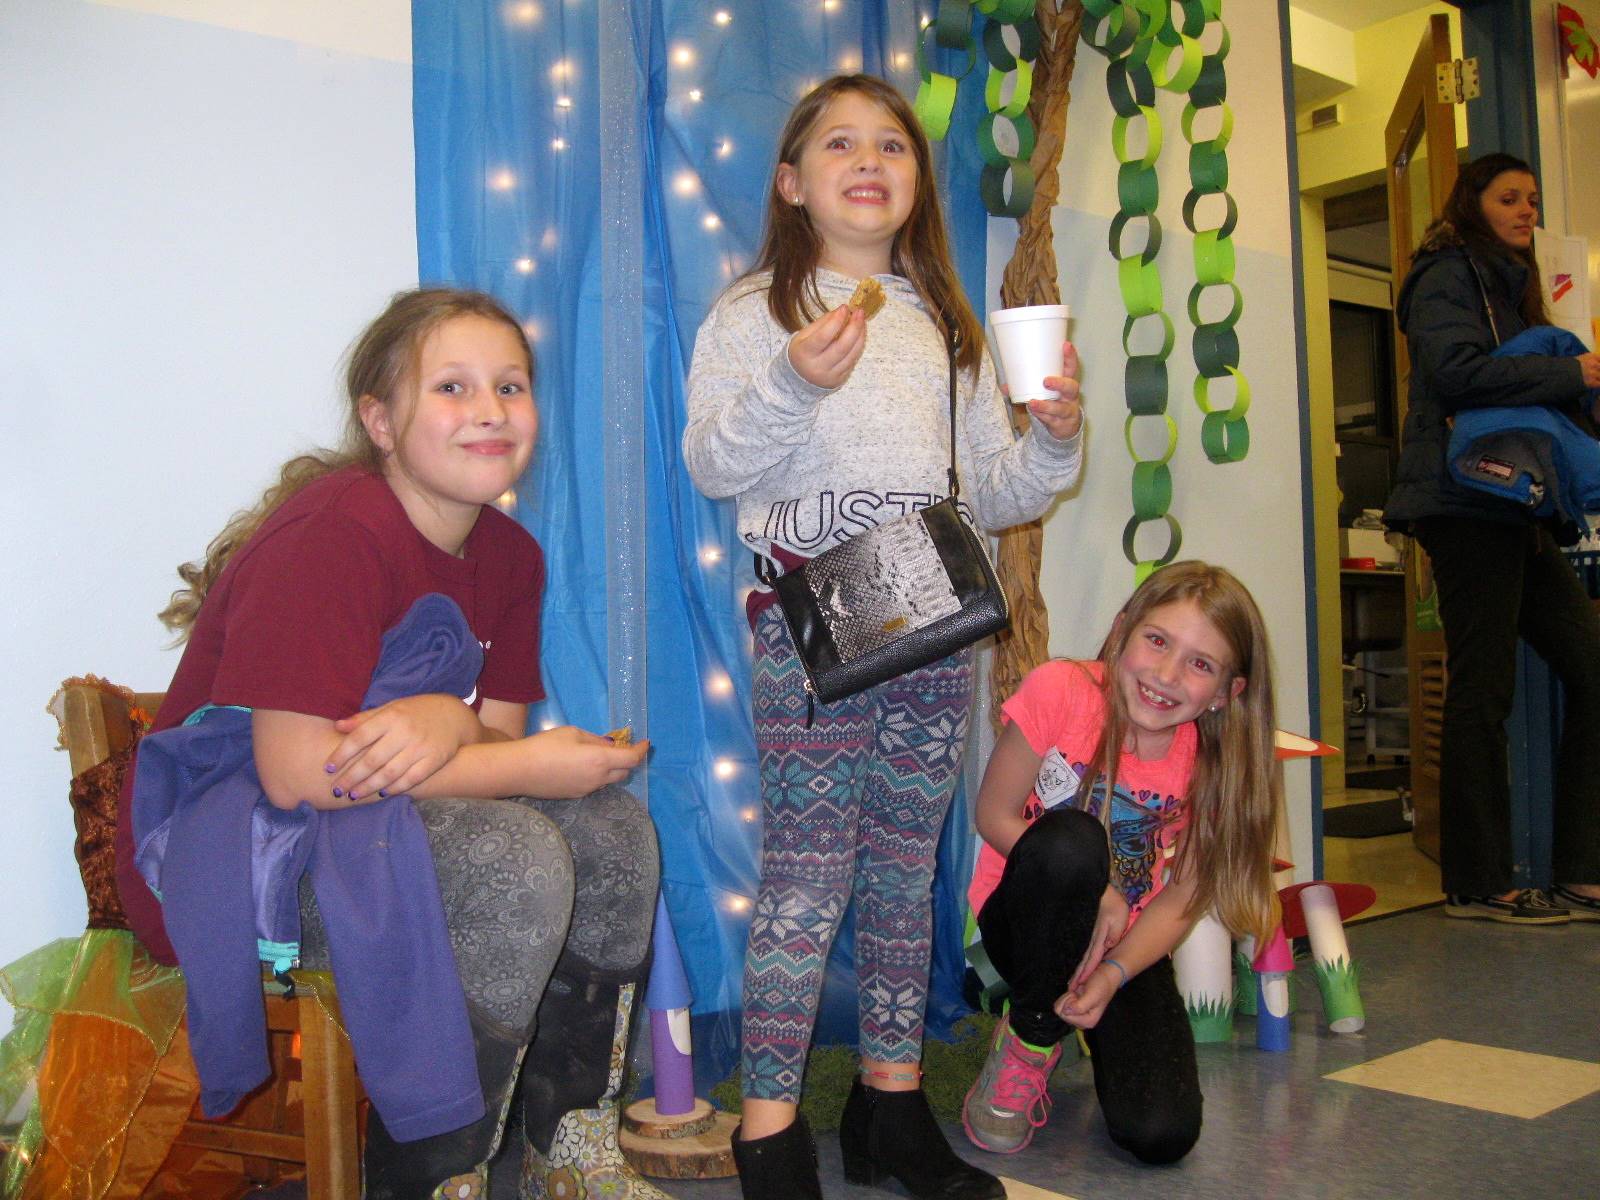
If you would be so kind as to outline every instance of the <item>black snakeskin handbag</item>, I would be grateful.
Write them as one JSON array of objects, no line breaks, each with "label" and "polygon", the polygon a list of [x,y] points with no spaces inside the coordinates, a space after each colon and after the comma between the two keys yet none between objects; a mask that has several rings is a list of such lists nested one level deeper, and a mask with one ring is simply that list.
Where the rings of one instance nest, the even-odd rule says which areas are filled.
[{"label": "black snakeskin handbag", "polygon": [[781,575],[767,558],[756,555],[756,575],[776,591],[792,640],[806,672],[808,693],[821,702],[834,702],[944,658],[1010,626],[1008,602],[980,537],[959,514],[956,503],[959,490],[956,468],[956,337],[948,336],[951,450],[946,500],[875,527]]}]

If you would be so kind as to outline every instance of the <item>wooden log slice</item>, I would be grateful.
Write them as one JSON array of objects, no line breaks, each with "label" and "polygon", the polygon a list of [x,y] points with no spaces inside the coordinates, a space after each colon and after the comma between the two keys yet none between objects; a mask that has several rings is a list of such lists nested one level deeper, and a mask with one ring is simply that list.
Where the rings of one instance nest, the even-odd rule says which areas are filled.
[{"label": "wooden log slice", "polygon": [[739,1117],[713,1109],[704,1099],[698,1099],[692,1112],[678,1116],[661,1116],[655,1112],[653,1100],[640,1100],[626,1108],[618,1137],[622,1151],[634,1168],[646,1176],[671,1179],[708,1179],[732,1177],[737,1173],[730,1144]]}]

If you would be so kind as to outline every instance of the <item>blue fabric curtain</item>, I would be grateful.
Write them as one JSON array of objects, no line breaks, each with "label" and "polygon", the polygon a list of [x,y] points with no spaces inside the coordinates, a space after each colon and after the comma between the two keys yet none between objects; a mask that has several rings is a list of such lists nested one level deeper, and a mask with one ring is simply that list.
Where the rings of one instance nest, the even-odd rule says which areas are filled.
[{"label": "blue fabric curtain", "polygon": [[[634,785],[646,794],[661,837],[664,891],[694,995],[696,1070],[700,1086],[725,1076],[736,1058],[741,964],[758,871],[760,803],[750,716],[749,635],[742,609],[752,570],[733,533],[732,505],[703,499],[679,464],[685,376],[698,324],[719,293],[747,267],[758,240],[777,136],[790,107],[811,86],[832,73],[865,70],[915,92],[915,37],[923,16],[913,4],[833,0],[717,4],[646,0],[418,0],[413,5],[417,217],[421,279],[490,290],[524,318],[539,360],[540,444],[515,512],[546,549],[549,581],[543,608],[543,675],[551,698],[534,713],[535,724],[573,723],[598,732],[627,723],[654,743],[647,774]],[[936,965],[929,1029],[939,1034],[960,1016],[961,930],[972,849],[969,810],[959,796],[943,843],[936,893]],[[958,133],[940,157],[958,261],[975,302],[983,296],[985,217],[976,197],[977,154]],[[853,1043],[856,1020],[848,927],[831,960],[818,1038]],[[982,89],[969,78],[954,127],[971,129]]]}]

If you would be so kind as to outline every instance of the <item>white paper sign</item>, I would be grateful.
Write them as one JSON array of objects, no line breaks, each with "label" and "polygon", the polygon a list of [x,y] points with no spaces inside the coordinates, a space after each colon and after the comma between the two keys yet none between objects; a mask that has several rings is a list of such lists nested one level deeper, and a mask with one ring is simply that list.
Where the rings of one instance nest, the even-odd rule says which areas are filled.
[{"label": "white paper sign", "polygon": [[1534,249],[1542,278],[1546,305],[1555,324],[1572,332],[1588,347],[1593,348],[1595,337],[1591,317],[1588,266],[1587,238],[1580,236],[1558,236],[1537,230]]}]

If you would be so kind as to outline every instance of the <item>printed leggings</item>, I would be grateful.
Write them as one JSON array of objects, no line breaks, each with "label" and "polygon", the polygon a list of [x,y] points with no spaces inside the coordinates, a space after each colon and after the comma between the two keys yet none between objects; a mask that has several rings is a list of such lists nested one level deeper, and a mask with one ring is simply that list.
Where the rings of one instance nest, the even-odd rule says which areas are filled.
[{"label": "printed leggings", "polygon": [[805,677],[778,608],[763,611],[756,624],[753,702],[764,816],[761,883],[751,929],[743,983],[743,1092],[751,1098],[797,1102],[829,951],[847,905],[855,899],[855,947],[861,1054],[881,1061],[912,1064],[920,1058],[931,949],[931,887],[937,843],[960,770],[972,698],[971,650],[833,704],[817,704],[809,727]]},{"label": "printed leggings", "polygon": [[[1053,1002],[1065,992],[1090,940],[1100,901],[1109,880],[1109,852],[1102,824],[1081,810],[1056,808],[1041,815],[1014,844],[999,883],[977,918],[984,947],[998,972],[1012,988],[1008,1020],[1014,1033],[1033,1046],[1052,1046],[1073,1032],[1053,1011]],[[1097,1025],[1087,1031],[1096,1091],[1112,1141],[1148,1164],[1166,1164],[1184,1157],[1199,1138],[1202,1108],[1194,1039],[1169,958],[1164,958],[1128,980],[1107,1005]]]},{"label": "printed leggings", "polygon": [[[429,839],[454,956],[466,996],[488,1113],[483,1119],[458,1131],[397,1145],[374,1119],[368,1124],[367,1197],[427,1196],[438,1181],[473,1169],[493,1152],[518,1081],[518,1067],[537,1026],[540,1043],[584,1041],[583,1055],[597,1058],[601,1080],[608,1063],[617,983],[640,980],[647,959],[660,866],[654,828],[642,804],[621,787],[607,787],[576,801],[430,799],[415,803]],[[538,1098],[558,1097],[569,1109],[591,1104],[600,1096],[571,1096],[566,1081],[542,1078],[548,1071],[571,1076],[571,1064],[529,1059],[522,1090],[528,1101],[527,1126],[554,1127]],[[596,1039],[544,1027],[571,1008],[561,997],[593,990],[598,982],[613,998]],[[325,932],[308,887],[301,887],[302,961],[309,969],[329,968]]]}]

